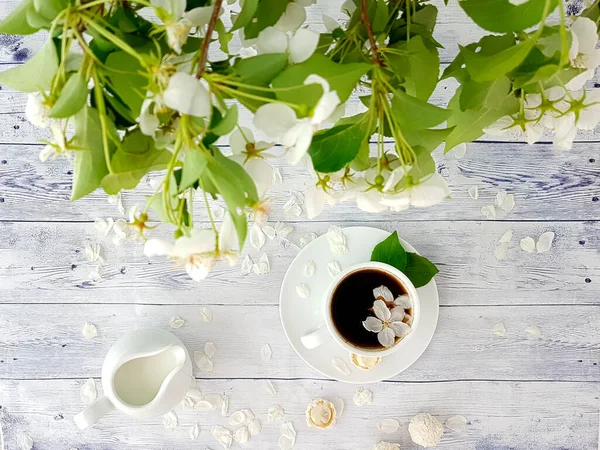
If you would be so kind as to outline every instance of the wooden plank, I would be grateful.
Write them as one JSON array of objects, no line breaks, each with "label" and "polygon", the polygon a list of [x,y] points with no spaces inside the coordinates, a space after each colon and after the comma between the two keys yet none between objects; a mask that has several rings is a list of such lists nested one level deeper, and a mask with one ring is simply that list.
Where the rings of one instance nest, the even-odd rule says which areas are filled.
[{"label": "wooden plank", "polygon": [[[213,357],[214,371],[204,375],[196,368],[195,375],[204,378],[324,378],[301,361],[287,342],[281,327],[278,306],[249,306],[213,305],[214,322],[206,325],[201,318],[201,304],[191,305],[117,305],[99,304],[77,305],[0,305],[0,379],[29,379],[82,378],[99,376],[103,359],[110,346],[122,335],[138,327],[154,326],[169,329],[177,335],[191,352],[201,351],[208,340],[215,343],[218,353]],[[538,306],[442,307],[437,330],[431,345],[420,360],[393,380],[412,381],[474,380],[600,381],[600,349],[597,344],[597,337],[600,332],[600,309],[596,306]],[[83,340],[81,329],[85,320],[97,325],[99,336],[91,341]],[[273,349],[273,360],[265,363],[260,356],[260,349],[267,342]],[[168,322],[175,314],[187,321],[182,328],[171,330]],[[507,330],[505,337],[493,336],[492,329],[499,322],[503,322]],[[542,338],[531,337],[524,330],[530,326],[540,326]],[[219,291],[213,290],[213,298],[219,302]]]},{"label": "wooden plank", "polygon": [[[412,416],[427,410],[443,422],[449,417],[457,414],[465,416],[469,422],[465,432],[454,432],[447,429],[438,449],[482,450],[512,449],[517,450],[596,449],[598,438],[598,387],[591,383],[496,383],[490,382],[406,384],[402,383],[381,383],[370,387],[374,395],[373,405],[358,408],[351,401],[355,386],[316,381],[276,382],[279,392],[276,397],[262,395],[259,381],[215,381],[199,380],[198,384],[204,393],[224,393],[230,397],[230,412],[249,407],[263,423],[263,431],[242,447],[249,449],[276,450],[282,421],[267,423],[266,412],[272,404],[281,404],[286,413],[284,420],[292,422],[297,432],[296,449],[370,449],[381,440],[396,442],[404,449],[417,448],[410,440],[407,427]],[[209,429],[216,423],[230,428],[226,419],[214,411],[205,412],[177,410],[180,426],[172,431],[164,429],[160,418],[136,421],[119,413],[110,414],[94,427],[82,433],[77,430],[71,419],[82,407],[79,398],[79,389],[83,380],[57,380],[53,381],[0,381],[2,408],[0,415],[3,427],[6,450],[17,450],[16,440],[20,433],[28,432],[34,440],[36,449],[61,450],[68,448],[100,449],[113,448],[142,449],[154,448],[177,449],[220,448],[210,435]],[[336,396],[345,400],[345,410],[334,429],[325,431],[310,429],[305,425],[304,408],[314,398]],[[396,433],[385,435],[377,431],[376,423],[383,418],[395,418],[402,424]],[[202,431],[197,441],[189,441],[188,428],[198,422]]]},{"label": "wooden plank", "polygon": [[[600,202],[594,201],[600,194],[600,149],[597,144],[583,143],[576,144],[571,152],[554,152],[549,144],[530,147],[524,144],[473,143],[468,146],[468,153],[463,160],[455,160],[453,154],[443,155],[441,149],[434,153],[439,172],[448,180],[452,194],[451,198],[434,207],[422,209],[414,208],[403,212],[368,215],[357,208],[354,201],[326,207],[319,220],[337,221],[344,220],[392,221],[423,220],[485,220],[480,208],[492,203],[498,190],[504,190],[515,194],[516,207],[510,213],[498,211],[497,220],[600,220]],[[37,157],[40,147],[5,145],[0,148],[0,220],[71,220],[90,221],[99,216],[114,216],[118,214],[116,207],[107,202],[105,193],[100,190],[85,198],[74,203],[69,202],[72,178],[72,163],[64,158],[42,164]],[[307,170],[299,166],[290,166],[280,159],[273,162],[283,171],[284,185],[276,186],[269,194],[273,207],[272,220],[288,220],[282,208],[289,198],[291,190],[304,191],[313,182]],[[136,190],[123,193],[124,203],[127,209],[136,203],[145,204],[145,196],[152,194],[161,174],[154,174],[148,180],[142,181]],[[478,185],[480,198],[474,201],[468,194],[468,188]]]},{"label": "wooden plank", "polygon": [[[242,274],[239,266],[217,265],[206,280],[199,284],[191,280],[184,271],[163,258],[147,259],[143,254],[141,245],[132,243],[115,248],[109,240],[98,237],[92,224],[61,223],[1,223],[0,228],[0,295],[4,303],[92,303],[201,304],[212,303],[232,305],[277,304],[283,275],[297,252],[299,239],[308,232],[325,233],[329,224],[319,223],[293,223],[295,230],[290,236],[291,244],[284,247],[270,240],[260,252],[249,247],[245,250],[256,260],[264,251],[270,258],[271,272],[264,276]],[[600,261],[597,256],[600,242],[597,223],[566,222],[557,224],[521,222],[506,223],[466,222],[409,222],[405,223],[373,222],[372,226],[389,230],[396,229],[423,254],[439,265],[438,283],[442,305],[466,305],[583,304],[598,305],[600,286]],[[519,246],[520,239],[527,236],[538,237],[543,231],[555,231],[556,239],[550,252],[542,254],[524,253]],[[89,281],[89,274],[95,264],[87,261],[82,248],[85,243],[103,242],[104,278],[97,283]],[[506,260],[499,261],[492,255],[499,239],[509,228],[515,232]],[[346,222],[344,226],[364,225],[364,223]]]}]

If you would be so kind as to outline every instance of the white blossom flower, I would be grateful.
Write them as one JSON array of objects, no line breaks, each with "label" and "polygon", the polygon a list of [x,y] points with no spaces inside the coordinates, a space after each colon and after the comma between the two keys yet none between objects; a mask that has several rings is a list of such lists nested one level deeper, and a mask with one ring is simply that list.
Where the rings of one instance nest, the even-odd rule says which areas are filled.
[{"label": "white blossom flower", "polygon": [[400,211],[406,209],[410,206],[417,207],[428,207],[438,204],[450,195],[450,191],[444,178],[439,173],[435,173],[423,180],[418,184],[410,186],[397,194],[385,194],[381,200],[381,204],[387,206],[393,211]]},{"label": "white blossom flower", "polygon": [[209,92],[201,80],[198,80],[195,76],[182,72],[177,72],[171,76],[166,89],[163,94],[163,100],[168,107],[181,113],[199,117],[209,117],[211,113],[212,109],[211,101]]},{"label": "white blossom flower", "polygon": [[270,26],[261,31],[256,42],[256,46],[259,54],[284,53],[288,53],[290,64],[297,64],[305,61],[312,56],[317,47],[319,39],[319,33],[314,32],[306,29],[299,29],[290,37],[282,31]]},{"label": "white blossom flower", "polygon": [[340,99],[336,91],[330,91],[329,83],[322,77],[312,74],[305,79],[304,84],[320,84],[324,92],[309,117],[298,119],[295,112],[290,106],[278,103],[269,103],[258,108],[254,117],[254,125],[271,137],[278,139],[281,144],[288,149],[288,159],[291,164],[297,164],[304,158],[312,141],[313,134],[320,124],[328,119],[340,103]]},{"label": "white blossom flower", "polygon": [[286,11],[282,15],[274,26],[274,28],[280,31],[287,32],[292,32],[298,30],[306,20],[306,12],[304,7],[297,2],[290,2],[287,6]]},{"label": "white blossom flower", "polygon": [[324,25],[328,32],[331,32],[336,29],[341,27],[341,24],[336,20],[330,16],[323,14],[322,17],[322,21]]},{"label": "white blossom flower", "polygon": [[598,32],[596,23],[587,17],[578,17],[573,23],[570,28],[572,39],[571,46],[569,50],[569,57],[573,67],[586,70],[569,81],[566,86],[568,89],[573,90],[581,89],[588,80],[592,79],[595,73],[595,69],[600,65],[600,49],[596,49],[598,42]]},{"label": "white blossom flower", "polygon": [[273,185],[273,167],[264,158],[272,156],[263,152],[271,147],[275,144],[263,141],[256,142],[253,134],[251,130],[245,127],[239,127],[231,135],[229,141],[232,152],[231,158],[242,165],[255,182],[259,196],[262,198]]},{"label": "white blossom flower", "polygon": [[491,136],[500,136],[507,134],[514,139],[526,139],[529,145],[531,145],[537,142],[542,137],[544,130],[544,123],[539,118],[539,111],[532,109],[525,109],[524,114],[525,118],[529,120],[525,124],[525,130],[515,123],[515,119],[511,116],[504,116],[500,118],[495,122],[482,130],[487,134]]},{"label": "white blossom flower", "polygon": [[346,13],[350,18],[353,15],[357,8],[356,3],[352,0],[345,0],[340,9],[341,12]]},{"label": "white blossom flower", "polygon": [[234,225],[230,215],[225,215],[218,239],[219,248],[216,248],[215,233],[210,229],[192,229],[189,236],[180,237],[173,243],[158,239],[150,239],[145,243],[144,252],[148,257],[163,255],[185,266],[188,275],[195,281],[200,281],[206,277],[218,258],[224,258],[233,266],[237,261],[237,249],[238,243]]},{"label": "white blossom flower", "polygon": [[61,123],[54,120],[50,126],[50,130],[53,138],[53,142],[44,141],[46,144],[39,154],[40,161],[45,162],[48,160],[53,160],[60,156],[67,157],[70,155],[64,128]]},{"label": "white blossom flower", "polygon": [[373,305],[373,311],[376,316],[369,316],[363,323],[364,328],[371,332],[377,333],[377,337],[380,344],[386,348],[392,347],[395,343],[397,337],[402,338],[409,334],[411,330],[410,326],[403,322],[405,315],[405,310],[401,307],[394,307],[391,311],[384,300],[376,300]]},{"label": "white blossom flower", "polygon": [[252,47],[241,47],[239,51],[239,56],[244,59],[252,57],[257,55],[258,52]]},{"label": "white blossom flower", "polygon": [[49,116],[51,108],[45,104],[45,97],[39,91],[34,93],[29,93],[27,97],[27,101],[25,109],[25,113],[26,117],[31,124],[37,127],[46,128],[50,126],[52,120]]},{"label": "white blossom flower", "polygon": [[140,114],[137,120],[140,130],[143,134],[148,136],[155,137],[158,128],[160,124],[160,122],[156,114],[153,114],[150,112],[155,100],[151,98],[146,98],[142,103],[141,107]]}]

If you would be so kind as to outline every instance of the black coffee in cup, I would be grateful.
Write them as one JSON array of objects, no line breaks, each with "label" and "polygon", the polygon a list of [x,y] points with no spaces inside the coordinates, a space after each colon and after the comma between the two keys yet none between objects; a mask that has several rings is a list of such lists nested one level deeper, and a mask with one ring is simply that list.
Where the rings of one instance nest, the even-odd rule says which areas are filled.
[{"label": "black coffee in cup", "polygon": [[[375,289],[385,285],[390,291],[394,299],[408,294],[406,288],[392,275],[382,270],[368,268],[354,271],[341,280],[333,292],[331,303],[331,313],[334,326],[342,338],[350,345],[367,350],[382,350],[386,348],[378,341],[377,333],[367,330],[363,324],[367,317],[374,316],[373,306],[376,299],[374,293]],[[413,311],[412,307],[406,310],[407,315],[402,321],[410,324]],[[393,302],[385,302],[390,310],[396,306]],[[401,338],[396,336],[395,340],[396,344]]]}]

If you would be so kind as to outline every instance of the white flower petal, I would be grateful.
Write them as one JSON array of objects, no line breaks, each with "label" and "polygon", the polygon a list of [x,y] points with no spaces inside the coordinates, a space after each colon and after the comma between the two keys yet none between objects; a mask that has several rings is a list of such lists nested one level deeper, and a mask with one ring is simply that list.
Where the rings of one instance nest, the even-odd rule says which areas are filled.
[{"label": "white flower petal", "polygon": [[194,354],[194,360],[197,366],[203,373],[207,373],[212,372],[214,367],[212,362],[208,356],[204,352],[200,352],[196,351]]},{"label": "white flower petal", "polygon": [[494,256],[495,256],[497,260],[502,260],[506,258],[507,257],[508,247],[508,243],[504,242],[503,242],[498,245],[494,251]]},{"label": "white flower petal", "polygon": [[97,398],[97,391],[96,384],[94,379],[90,378],[81,386],[80,393],[80,397],[84,405],[88,406],[95,402]]},{"label": "white flower petal", "polygon": [[453,148],[453,152],[455,157],[455,159],[460,159],[464,158],[465,155],[467,150],[467,147],[465,143],[462,143]]},{"label": "white flower petal", "polygon": [[226,417],[228,413],[229,403],[229,397],[225,395],[223,395],[222,397],[221,395],[222,401],[222,402],[220,406],[220,410],[221,416]]},{"label": "white flower petal", "polygon": [[30,450],[33,448],[33,444],[34,444],[33,440],[28,434],[24,433],[19,433],[18,437],[17,438],[17,444],[19,448],[19,450]]},{"label": "white flower petal", "polygon": [[169,412],[163,416],[163,424],[165,428],[170,429],[174,429],[177,427],[178,423],[178,418],[175,412],[171,411]]},{"label": "white flower petal", "polygon": [[594,51],[598,42],[597,27],[594,21],[586,17],[578,17],[572,24],[570,28],[572,34],[577,36],[578,44],[578,54],[588,54]]},{"label": "white flower petal", "polygon": [[269,103],[258,108],[253,119],[254,126],[264,132],[269,136],[275,138],[280,138],[289,130],[294,127],[298,120],[293,109],[289,106],[277,103]]},{"label": "white flower petal", "polygon": [[507,212],[511,211],[514,207],[515,205],[514,194],[507,194],[506,197],[500,206],[503,210]]},{"label": "white flower petal", "polygon": [[400,426],[399,422],[395,419],[384,419],[379,422],[378,421],[377,427],[380,432],[388,434],[394,433],[398,430]]},{"label": "white flower petal", "polygon": [[243,59],[252,57],[257,55],[258,52],[252,47],[243,47],[239,49],[239,54]]},{"label": "white flower petal", "polygon": [[315,240],[318,236],[314,233],[311,232],[306,234],[300,238],[300,246],[303,247],[304,247],[311,242]]},{"label": "white flower petal", "polygon": [[451,194],[446,181],[439,173],[435,173],[426,180],[410,189],[410,204],[415,207],[428,207],[438,204]]},{"label": "white flower petal", "polygon": [[330,261],[327,266],[327,269],[329,274],[332,278],[335,277],[341,273],[342,269],[340,263],[337,261]]},{"label": "white flower petal", "polygon": [[501,207],[507,196],[507,192],[503,190],[502,191],[498,191],[495,198],[495,205],[499,207]]},{"label": "white flower petal", "polygon": [[212,107],[209,93],[202,83],[193,76],[182,72],[177,72],[169,79],[169,83],[167,88],[163,94],[163,100],[166,106],[181,113],[199,117],[209,117],[212,111]]},{"label": "white flower petal", "polygon": [[213,320],[213,314],[211,310],[207,307],[203,307],[201,311],[201,315],[204,322],[207,323],[211,323]]},{"label": "white flower petal", "polygon": [[254,263],[250,255],[246,255],[243,261],[241,266],[241,270],[243,274],[249,274],[252,270]]},{"label": "white flower petal", "polygon": [[234,436],[234,442],[242,444],[248,442],[248,441],[250,437],[250,433],[249,429],[245,426],[241,427],[235,431]]},{"label": "white flower petal", "polygon": [[272,185],[274,186],[281,185],[283,182],[282,172],[280,168],[275,168],[273,169],[272,180]]},{"label": "white flower petal", "polygon": [[345,404],[343,399],[339,397],[334,397],[330,400],[334,408],[336,417],[339,418],[342,416],[345,409]]},{"label": "white flower petal", "polygon": [[413,307],[411,298],[409,295],[405,294],[406,295],[401,295],[397,297],[393,300],[395,305],[399,307],[401,307],[406,310],[410,309]]},{"label": "white flower petal", "polygon": [[336,29],[341,27],[341,25],[333,18],[327,15],[323,14],[322,17],[322,21],[328,32],[331,32]]},{"label": "white flower petal", "polygon": [[[373,309],[375,316],[379,319],[383,321],[388,321],[391,317],[391,312],[384,300],[378,299],[373,304]],[[393,302],[393,295],[392,300]]]},{"label": "white flower petal", "polygon": [[506,329],[503,323],[501,322],[500,322],[493,327],[492,331],[493,335],[499,336],[501,337],[505,336],[506,330]]},{"label": "white flower petal", "polygon": [[535,251],[536,247],[535,241],[530,237],[529,236],[522,239],[521,238],[520,244],[521,248],[526,252],[527,252],[531,253]]},{"label": "white flower petal", "polygon": [[381,331],[383,328],[383,322],[379,319],[375,317],[371,316],[368,316],[364,322],[363,320],[363,325],[365,329],[371,332],[377,333]]},{"label": "white flower petal", "polygon": [[391,316],[389,320],[389,322],[402,322],[406,314],[405,311],[404,307],[400,306],[396,306],[391,309]]},{"label": "white flower petal", "polygon": [[350,375],[351,371],[347,364],[340,358],[336,357],[332,359],[332,363],[333,367],[337,369],[340,373],[346,376]]},{"label": "white flower petal", "polygon": [[258,37],[256,44],[257,51],[261,54],[284,53],[288,50],[288,41],[285,33],[271,26],[261,31]]},{"label": "white flower petal", "polygon": [[277,392],[273,384],[270,380],[264,380],[261,384],[263,389],[268,393],[273,396],[276,395]]},{"label": "white flower petal", "polygon": [[305,29],[298,29],[290,40],[289,45],[290,62],[293,64],[297,64],[305,61],[310,58],[316,49],[319,41],[319,33]]},{"label": "white flower petal", "polygon": [[309,260],[304,267],[304,275],[307,277],[311,277],[315,274],[316,270],[316,264],[314,260]]},{"label": "white flower petal", "polygon": [[112,218],[107,218],[106,220],[102,218],[95,218],[94,220],[94,224],[96,229],[98,233],[101,237],[106,237],[111,230],[114,224],[114,222]]},{"label": "white flower petal", "polygon": [[385,301],[386,302],[394,302],[394,297],[390,289],[383,285],[378,287],[373,290],[373,295],[375,299],[380,299]]},{"label": "white flower petal", "polygon": [[310,297],[310,293],[311,293],[309,286],[303,283],[299,283],[296,285],[296,289],[297,295],[301,298],[306,299]]},{"label": "white flower petal", "polygon": [[246,416],[244,412],[240,410],[235,412],[231,414],[228,420],[228,423],[232,426],[238,426],[245,422],[246,420]]},{"label": "white flower petal", "polygon": [[310,119],[305,118],[299,120],[295,125],[282,136],[281,141],[282,145],[288,148],[287,157],[289,164],[295,165],[302,161],[305,156],[312,141],[313,133],[314,129]]},{"label": "white flower petal", "polygon": [[264,246],[266,238],[264,233],[261,228],[259,224],[255,223],[250,228],[249,238],[251,244],[255,249],[260,250]]},{"label": "white flower petal", "polygon": [[248,429],[252,437],[253,436],[258,435],[262,430],[262,425],[259,419],[255,418],[250,421],[248,425]]},{"label": "white flower petal", "polygon": [[241,154],[246,151],[246,145],[249,143],[254,143],[254,136],[252,132],[253,131],[246,127],[241,127],[241,131],[238,127],[232,132],[229,138],[229,144],[231,148],[233,154]]},{"label": "white flower petal", "polygon": [[204,347],[204,351],[208,358],[212,358],[216,352],[216,346],[211,342],[207,342]]},{"label": "white flower petal", "polygon": [[309,219],[313,219],[319,216],[322,212],[324,208],[325,204],[325,197],[326,195],[324,191],[316,186],[310,186],[305,193],[305,196],[307,216]]},{"label": "white flower petal", "polygon": [[372,392],[359,387],[360,388],[357,388],[353,396],[353,403],[357,406],[361,406],[368,405],[372,403]]},{"label": "white flower petal", "polygon": [[468,189],[468,193],[471,198],[476,200],[479,197],[478,186],[473,186]]},{"label": "white flower petal", "polygon": [[182,16],[188,21],[195,27],[202,27],[208,24],[212,15],[214,9],[214,5],[211,6],[199,7],[191,9]]},{"label": "white flower petal", "polygon": [[411,327],[407,324],[403,322],[399,321],[394,321],[390,323],[390,327],[394,332],[396,337],[400,337],[402,338],[408,335],[411,331]]},{"label": "white flower petal", "polygon": [[536,245],[537,252],[539,253],[543,253],[548,251],[551,249],[555,235],[554,232],[545,232],[540,236]]},{"label": "white flower petal", "polygon": [[380,331],[377,335],[378,340],[381,345],[386,348],[392,347],[395,343],[395,332],[390,328],[385,327],[381,332]]},{"label": "white flower petal", "polygon": [[259,195],[262,199],[273,185],[273,167],[262,158],[253,158],[245,163],[244,168],[254,181]]},{"label": "white flower petal", "polygon": [[271,344],[265,343],[261,348],[261,359],[266,362],[267,361],[271,360],[272,356],[272,349],[270,345]]},{"label": "white flower petal", "polygon": [[85,322],[83,327],[82,330],[82,334],[84,338],[88,340],[92,339],[98,335],[97,329],[95,325],[91,323],[87,322]]},{"label": "white flower petal", "polygon": [[219,445],[226,449],[230,448],[233,442],[233,436],[230,430],[222,426],[213,426],[211,429],[211,434],[216,440]]},{"label": "white flower petal", "polygon": [[495,220],[496,218],[496,213],[495,206],[493,205],[487,205],[481,208],[481,212],[487,219],[491,220]]},{"label": "white flower petal", "polygon": [[341,101],[336,91],[332,91],[330,92],[324,93],[313,110],[312,121],[313,124],[318,125],[328,120],[329,118],[334,112],[339,105],[340,105]]},{"label": "white flower petal", "polygon": [[292,3],[288,3],[286,10],[274,26],[278,30],[285,32],[291,32],[295,31],[305,22],[306,18],[306,13],[305,8],[301,6],[294,2],[290,2]]},{"label": "white flower petal", "polygon": [[513,236],[513,230],[509,229],[503,234],[499,241],[499,243],[507,243],[511,241]]},{"label": "white flower petal", "polygon": [[170,327],[175,329],[180,328],[185,324],[185,321],[178,316],[172,316],[169,322]]},{"label": "white flower petal", "polygon": [[191,440],[195,440],[199,437],[200,433],[200,428],[199,424],[196,424],[192,426],[189,431],[189,436]]},{"label": "white flower petal", "polygon": [[267,415],[267,420],[268,422],[272,422],[281,418],[284,416],[284,411],[282,407],[278,405],[274,405],[269,408]]},{"label": "white flower petal", "polygon": [[25,110],[25,114],[28,121],[34,126],[42,128],[47,128],[51,122],[49,115],[51,109],[44,104],[44,96],[40,93],[37,92],[28,94]]},{"label": "white flower petal", "polygon": [[346,243],[346,239],[342,229],[338,226],[330,226],[327,233],[327,237],[330,247],[331,251],[335,254],[340,255],[344,255],[348,253],[348,249]]},{"label": "white flower petal", "polygon": [[253,272],[258,275],[264,275],[270,272],[270,263],[267,255],[263,254],[259,259],[258,263],[254,264],[253,268]]},{"label": "white flower petal", "polygon": [[455,415],[447,419],[445,423],[446,428],[458,433],[462,433],[466,431],[468,420],[463,416],[459,415]]},{"label": "white flower petal", "polygon": [[541,329],[537,326],[528,326],[525,330],[526,333],[532,336],[537,338],[541,338],[542,337],[542,333]]}]

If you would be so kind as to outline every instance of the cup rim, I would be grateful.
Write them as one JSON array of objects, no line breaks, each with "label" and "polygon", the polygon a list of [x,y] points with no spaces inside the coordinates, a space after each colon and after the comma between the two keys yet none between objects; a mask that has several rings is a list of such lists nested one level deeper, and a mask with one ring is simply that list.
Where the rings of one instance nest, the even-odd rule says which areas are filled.
[{"label": "cup rim", "polygon": [[[333,279],[328,288],[325,295],[324,308],[325,323],[330,334],[335,342],[343,348],[354,354],[365,357],[382,357],[390,355],[405,347],[415,333],[420,321],[420,300],[416,288],[404,273],[391,265],[379,262],[371,261],[352,265],[341,272]],[[340,334],[335,327],[331,314],[331,310],[332,294],[343,279],[353,273],[365,269],[377,269],[382,270],[393,276],[403,284],[412,300],[413,304],[413,322],[410,333],[396,344],[388,349],[370,351],[363,348],[356,347],[346,341]]]}]

